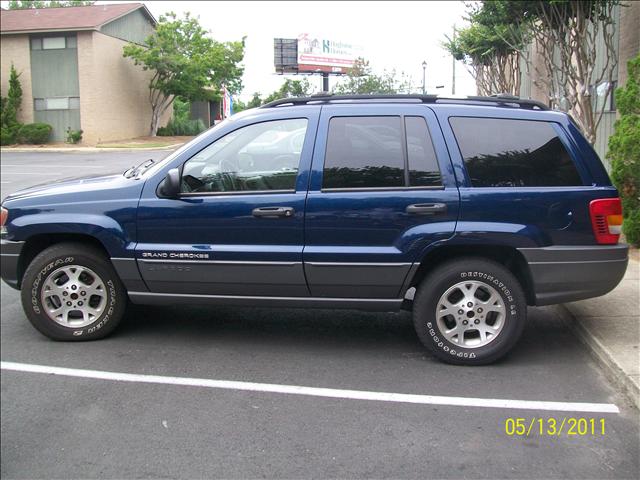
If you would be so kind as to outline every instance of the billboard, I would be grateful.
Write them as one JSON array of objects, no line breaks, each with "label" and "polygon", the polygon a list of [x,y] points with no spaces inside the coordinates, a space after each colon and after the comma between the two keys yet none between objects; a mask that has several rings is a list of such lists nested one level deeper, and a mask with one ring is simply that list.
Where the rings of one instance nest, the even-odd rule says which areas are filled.
[{"label": "billboard", "polygon": [[297,43],[297,56],[298,70],[301,72],[323,71],[337,73],[345,73],[347,69],[353,66],[355,59],[361,55],[361,47],[352,43],[323,36],[307,33],[303,33],[298,36]]}]

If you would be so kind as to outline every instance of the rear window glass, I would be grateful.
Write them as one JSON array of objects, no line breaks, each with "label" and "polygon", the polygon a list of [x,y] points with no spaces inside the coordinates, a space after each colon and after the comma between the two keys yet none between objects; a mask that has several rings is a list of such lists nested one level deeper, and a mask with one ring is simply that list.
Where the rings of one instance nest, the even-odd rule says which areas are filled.
[{"label": "rear window glass", "polygon": [[578,186],[583,184],[572,160],[553,127],[548,122],[521,120],[463,117],[451,117],[449,121],[457,140],[468,173],[473,187],[529,187],[552,186]]}]

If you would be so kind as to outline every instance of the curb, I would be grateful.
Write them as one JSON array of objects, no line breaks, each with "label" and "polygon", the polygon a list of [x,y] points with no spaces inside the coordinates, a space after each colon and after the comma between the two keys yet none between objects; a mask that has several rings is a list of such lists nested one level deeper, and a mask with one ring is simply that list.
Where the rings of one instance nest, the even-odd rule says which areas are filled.
[{"label": "curb", "polygon": [[558,309],[561,319],[588,349],[607,377],[613,384],[625,394],[635,408],[640,410],[640,389],[636,383],[629,377],[601,341],[599,340],[586,329],[564,304],[560,304]]},{"label": "curb", "polygon": [[160,147],[143,147],[139,148],[121,147],[93,147],[49,148],[45,147],[41,148],[4,148],[0,149],[0,153],[9,153],[13,152],[20,153],[75,153],[84,152],[88,153],[93,152],[111,152],[124,151],[128,152],[162,150],[172,150],[184,144],[181,143],[174,144]]}]

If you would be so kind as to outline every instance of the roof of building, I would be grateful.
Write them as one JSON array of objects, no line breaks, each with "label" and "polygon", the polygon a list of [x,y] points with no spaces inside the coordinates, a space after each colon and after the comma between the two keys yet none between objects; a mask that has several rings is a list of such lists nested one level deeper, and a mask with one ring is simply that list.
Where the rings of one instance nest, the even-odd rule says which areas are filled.
[{"label": "roof of building", "polygon": [[142,9],[143,13],[148,17],[152,24],[157,24],[154,18],[143,3],[119,3],[113,4],[83,6],[77,7],[63,7],[36,9],[4,10],[0,11],[0,34],[10,34],[55,31],[97,30],[102,26],[138,9]]}]

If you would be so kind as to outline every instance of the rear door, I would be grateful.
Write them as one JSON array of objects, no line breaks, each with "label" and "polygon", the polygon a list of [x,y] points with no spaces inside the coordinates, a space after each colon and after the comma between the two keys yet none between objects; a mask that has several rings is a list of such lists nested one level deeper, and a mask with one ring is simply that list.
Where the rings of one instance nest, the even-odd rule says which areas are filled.
[{"label": "rear door", "polygon": [[405,281],[423,252],[432,244],[445,241],[454,234],[459,206],[459,196],[450,160],[435,116],[428,106],[398,103],[391,105],[331,105],[323,107],[315,146],[305,220],[305,246],[303,256],[306,277],[312,296],[351,298],[398,298]]}]

